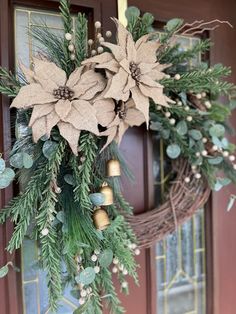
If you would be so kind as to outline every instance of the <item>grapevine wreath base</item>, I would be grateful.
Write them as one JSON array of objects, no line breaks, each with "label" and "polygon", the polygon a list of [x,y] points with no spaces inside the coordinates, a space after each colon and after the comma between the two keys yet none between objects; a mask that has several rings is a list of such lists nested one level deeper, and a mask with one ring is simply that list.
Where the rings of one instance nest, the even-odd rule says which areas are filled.
[{"label": "grapevine wreath base", "polygon": [[[211,190],[206,180],[203,180],[199,185],[199,180],[195,178],[187,160],[181,159],[174,163],[173,164],[173,170],[176,174],[176,177],[169,190],[166,196],[166,201],[160,206],[156,208],[138,215],[130,216],[130,215],[126,217],[127,221],[129,222],[137,237],[140,248],[148,248],[155,244],[158,241],[162,239],[167,235],[175,231],[177,226],[183,223],[194,214],[196,210],[203,207],[209,197]],[[183,179],[187,177],[191,179],[191,183],[186,184]]]},{"label": "grapevine wreath base", "polygon": [[[29,30],[39,48],[28,66],[20,63],[16,75],[0,67],[0,93],[12,98],[11,105],[15,119],[15,139],[12,147],[0,156],[0,189],[7,188],[15,178],[20,186],[20,191],[0,213],[0,223],[4,224],[9,218],[14,224],[14,231],[6,249],[11,254],[21,247],[25,237],[36,240],[39,248],[39,265],[46,273],[48,292],[48,305],[45,313],[56,313],[59,306],[66,286],[69,290],[77,307],[73,314],[103,314],[105,305],[111,314],[121,314],[125,311],[120,302],[113,280],[115,275],[120,285],[120,291],[127,294],[129,290],[128,275],[138,284],[136,255],[141,253],[140,249],[149,247],[169,233],[206,203],[211,190],[218,191],[228,184],[236,182],[235,146],[227,140],[226,133],[232,131],[227,119],[235,107],[236,87],[223,79],[231,74],[229,68],[219,64],[211,67],[206,63],[195,64],[196,57],[207,52],[211,45],[209,40],[200,40],[191,48],[182,51],[176,35],[193,36],[215,29],[219,24],[228,22],[216,20],[210,22],[196,21],[190,24],[176,18],[167,22],[162,32],[156,32],[152,27],[155,18],[149,13],[141,14],[137,8],[131,7],[126,10],[127,28],[114,18],[116,37],[108,30],[104,30],[100,21],[94,22],[94,38],[88,38],[88,21],[84,14],[79,13],[74,24],[68,0],[60,0],[60,10],[64,31],[56,36],[46,25]],[[162,204],[158,208],[133,216],[133,207],[123,198],[120,174],[132,177],[119,149],[119,145],[125,132],[131,127],[138,127],[144,124],[162,141],[167,163],[172,162],[168,191]],[[6,265],[1,265],[0,277],[6,276],[10,266],[17,270],[11,259]],[[227,209],[232,207],[236,196],[232,195]],[[220,96],[224,96],[225,104],[220,103]]]}]

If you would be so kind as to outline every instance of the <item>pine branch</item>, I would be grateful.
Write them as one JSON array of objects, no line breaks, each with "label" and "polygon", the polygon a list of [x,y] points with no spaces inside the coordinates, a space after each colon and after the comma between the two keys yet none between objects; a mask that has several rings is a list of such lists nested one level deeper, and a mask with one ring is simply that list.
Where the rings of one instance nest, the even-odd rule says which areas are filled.
[{"label": "pine branch", "polygon": [[70,14],[70,4],[68,0],[61,0],[60,3],[59,10],[60,8],[61,15],[63,22],[65,33],[71,33],[72,29],[73,21],[72,23],[72,18]]},{"label": "pine branch", "polygon": [[21,84],[13,74],[5,69],[0,67],[0,93],[1,93],[9,97],[16,97],[16,96],[18,93],[21,86]]},{"label": "pine branch", "polygon": [[87,20],[84,14],[79,13],[78,16],[77,20],[77,24],[75,36],[76,56],[76,65],[79,66],[80,66],[82,61],[86,58],[87,52]]},{"label": "pine branch", "polygon": [[103,291],[106,306],[109,310],[109,313],[114,314],[120,314],[125,313],[125,311],[123,307],[122,308],[121,303],[118,297],[113,284],[111,272],[107,268],[103,268],[101,272],[101,277],[100,275],[101,281],[101,287]]},{"label": "pine branch", "polygon": [[178,94],[180,92],[187,92],[192,89],[194,93],[195,92],[208,91],[212,93],[224,93],[226,94],[234,88],[234,85],[230,83],[224,81],[220,81],[221,78],[227,76],[231,73],[230,69],[221,65],[216,65],[215,67],[208,69],[203,69],[190,71],[182,74],[180,80],[175,80],[174,78],[161,80],[160,83],[165,87],[167,91],[171,91]]},{"label": "pine branch", "polygon": [[94,136],[90,133],[86,133],[81,136],[80,141],[80,146],[79,146],[81,157],[80,156],[81,163],[79,167],[75,157],[72,165],[75,176],[76,186],[74,190],[75,201],[79,203],[81,208],[83,211],[87,210],[91,211],[91,202],[89,197],[90,191],[90,185],[92,181],[94,161],[97,154],[97,147],[96,142]]}]

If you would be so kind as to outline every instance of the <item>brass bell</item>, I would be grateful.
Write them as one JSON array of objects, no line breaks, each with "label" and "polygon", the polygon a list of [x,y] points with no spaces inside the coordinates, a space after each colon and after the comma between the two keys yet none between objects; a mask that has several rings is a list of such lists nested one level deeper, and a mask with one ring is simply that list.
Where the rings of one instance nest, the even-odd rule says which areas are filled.
[{"label": "brass bell", "polygon": [[115,159],[112,159],[107,162],[107,176],[110,177],[120,176],[121,174],[120,163],[119,161]]},{"label": "brass bell", "polygon": [[100,230],[104,230],[110,225],[110,221],[107,213],[105,209],[98,207],[97,207],[94,212],[93,215],[93,221],[96,228],[96,229]]},{"label": "brass bell", "polygon": [[99,192],[103,194],[104,196],[104,203],[101,205],[105,206],[112,205],[113,203],[113,191],[111,187],[105,182],[104,182]]}]

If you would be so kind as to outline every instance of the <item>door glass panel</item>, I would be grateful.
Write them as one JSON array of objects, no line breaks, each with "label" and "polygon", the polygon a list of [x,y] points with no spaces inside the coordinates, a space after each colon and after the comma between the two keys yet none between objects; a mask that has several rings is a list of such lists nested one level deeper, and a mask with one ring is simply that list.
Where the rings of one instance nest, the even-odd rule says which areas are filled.
[{"label": "door glass panel", "polygon": [[[23,304],[24,314],[50,314],[48,311],[48,299],[47,290],[46,275],[44,271],[40,269],[38,263],[39,249],[36,242],[26,237],[22,250],[22,284]],[[43,50],[43,47],[37,43],[35,41],[29,34],[29,30],[33,27],[44,27],[46,23],[56,35],[62,33],[62,22],[59,14],[53,13],[54,12],[30,10],[25,8],[15,8],[15,44],[16,68],[19,60],[27,66],[29,66],[32,60],[32,56],[37,55],[38,51]],[[67,287],[61,302],[60,307],[57,313],[60,314],[72,314],[79,305],[77,300],[70,295],[70,287]],[[75,18],[73,18],[73,22],[75,25]]]},{"label": "door glass panel", "polygon": [[[163,240],[157,243],[156,248],[157,284],[157,314],[206,314],[206,299],[205,301],[206,289],[205,245],[204,222],[204,210],[200,208],[193,217],[177,229],[173,234],[169,235]],[[164,151],[163,144],[157,135],[153,135],[153,170],[155,181],[155,202],[157,206],[161,201],[160,195],[164,195],[166,186],[165,181],[168,177],[168,165],[164,158]],[[181,45],[180,49],[185,50],[195,45],[199,39],[180,36],[176,39]],[[199,63],[200,56],[191,62],[193,66]]]}]

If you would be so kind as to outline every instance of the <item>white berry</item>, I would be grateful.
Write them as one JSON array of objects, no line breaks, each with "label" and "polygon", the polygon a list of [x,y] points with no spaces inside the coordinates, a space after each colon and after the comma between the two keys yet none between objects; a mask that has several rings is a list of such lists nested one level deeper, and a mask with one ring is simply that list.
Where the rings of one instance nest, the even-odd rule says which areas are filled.
[{"label": "white berry", "polygon": [[49,232],[48,228],[44,228],[41,232],[42,235],[45,236],[49,234]]},{"label": "white berry", "polygon": [[206,108],[210,109],[212,106],[210,102],[208,101],[206,101],[205,104]]},{"label": "white berry", "polygon": [[81,289],[80,296],[82,297],[86,297],[87,293],[87,291],[83,289],[82,291]]},{"label": "white berry", "polygon": [[202,97],[206,97],[206,92],[202,92],[201,95]]},{"label": "white berry", "polygon": [[65,39],[69,41],[72,40],[72,35],[70,33],[66,33],[65,35]]},{"label": "white berry", "polygon": [[180,101],[178,101],[177,104],[178,106],[182,106],[182,102]]},{"label": "white berry", "polygon": [[234,170],[236,170],[236,164],[233,165]]},{"label": "white berry", "polygon": [[71,54],[70,57],[71,60],[74,61],[76,57],[75,54]]},{"label": "white berry", "polygon": [[197,166],[196,165],[192,165],[191,168],[192,170],[196,170],[197,168]]},{"label": "white berry", "polygon": [[97,275],[100,271],[100,267],[99,266],[96,266],[94,267],[94,271]]},{"label": "white berry", "polygon": [[94,262],[96,262],[98,258],[97,255],[96,256],[95,254],[91,256],[91,260]]},{"label": "white berry", "polygon": [[90,287],[89,286],[86,290],[87,294],[93,293],[92,292],[92,288]]},{"label": "white berry", "polygon": [[126,282],[122,282],[121,286],[123,287],[121,288],[125,288],[124,289],[128,287],[128,283]]},{"label": "white berry", "polygon": [[204,149],[201,153],[202,156],[207,156],[208,152],[205,150]]},{"label": "white berry", "polygon": [[190,178],[189,177],[185,177],[184,181],[186,182],[184,183],[189,183],[190,182]]},{"label": "white berry", "polygon": [[137,244],[133,243],[131,245],[131,249],[136,249],[137,248]]},{"label": "white berry", "polygon": [[156,108],[159,112],[162,108],[159,104]]},{"label": "white berry", "polygon": [[189,122],[191,122],[193,118],[191,117],[193,116],[187,116],[186,120]]},{"label": "white berry", "polygon": [[122,275],[127,275],[128,273],[128,272],[125,268],[122,273],[124,274]]},{"label": "white berry", "polygon": [[112,36],[112,32],[108,30],[107,32],[106,30],[106,37],[109,38]]},{"label": "white berry", "polygon": [[112,269],[113,274],[114,273],[117,273],[118,271],[118,269],[115,265]]},{"label": "white berry", "polygon": [[100,33],[97,34],[97,39],[101,38],[102,36],[102,34]]},{"label": "white berry", "polygon": [[207,143],[208,139],[207,141],[207,138],[203,137],[202,140],[203,143]]},{"label": "white berry", "polygon": [[171,125],[175,125],[176,121],[174,118],[171,118],[169,121]]},{"label": "white berry", "polygon": [[227,151],[223,151],[223,155],[224,157],[228,157],[229,156],[229,152]]},{"label": "white berry", "polygon": [[195,176],[196,179],[200,179],[201,178],[201,174],[200,173],[196,173]]},{"label": "white berry", "polygon": [[165,117],[169,118],[171,115],[171,113],[170,112],[166,112],[165,115]]},{"label": "white berry", "polygon": [[140,249],[136,248],[134,252],[136,256],[137,255],[140,255],[141,252]]},{"label": "white berry", "polygon": [[71,52],[73,52],[75,48],[73,44],[71,44],[68,46],[68,50]]},{"label": "white berry", "polygon": [[92,50],[91,53],[92,56],[94,56],[98,53],[97,52],[96,50]]},{"label": "white berry", "polygon": [[213,151],[217,151],[218,150],[218,146],[217,145],[213,145],[212,148]]},{"label": "white berry", "polygon": [[102,43],[106,40],[102,37],[99,38],[99,43]]},{"label": "white berry", "polygon": [[196,93],[196,98],[199,99],[203,98],[202,97],[202,96],[199,92],[197,95]]},{"label": "white berry", "polygon": [[103,47],[98,47],[97,51],[99,54],[103,53],[104,49]]},{"label": "white berry", "polygon": [[175,80],[180,80],[181,77],[180,74],[175,74],[175,77],[174,75]]},{"label": "white berry", "polygon": [[101,22],[100,21],[96,21],[94,25],[96,29],[102,28],[101,27]]},{"label": "white berry", "polygon": [[229,158],[230,161],[235,161],[235,156],[234,155],[230,155]]},{"label": "white berry", "polygon": [[84,298],[80,298],[79,301],[80,305],[86,304],[85,303],[85,299]]},{"label": "white berry", "polygon": [[200,152],[196,152],[195,156],[196,154],[196,157],[200,157],[201,153],[200,155]]},{"label": "white berry", "polygon": [[119,270],[122,271],[124,270],[124,265],[122,264],[118,266]]},{"label": "white berry", "polygon": [[91,46],[93,45],[94,41],[91,39],[88,40],[88,45]]},{"label": "white berry", "polygon": [[172,77],[168,74],[166,74],[165,77],[166,79],[170,79]]},{"label": "white berry", "polygon": [[189,106],[185,106],[184,109],[185,111],[189,111],[190,109],[190,107]]},{"label": "white berry", "polygon": [[113,259],[113,264],[116,265],[119,263],[119,260],[116,258]]},{"label": "white berry", "polygon": [[100,250],[99,249],[95,249],[94,252],[95,255],[99,255],[100,254]]}]

